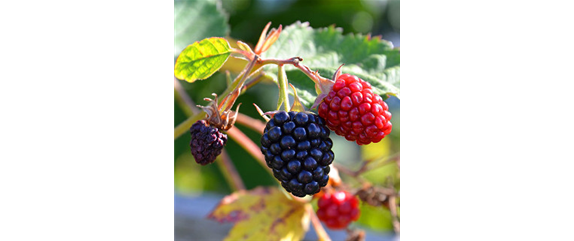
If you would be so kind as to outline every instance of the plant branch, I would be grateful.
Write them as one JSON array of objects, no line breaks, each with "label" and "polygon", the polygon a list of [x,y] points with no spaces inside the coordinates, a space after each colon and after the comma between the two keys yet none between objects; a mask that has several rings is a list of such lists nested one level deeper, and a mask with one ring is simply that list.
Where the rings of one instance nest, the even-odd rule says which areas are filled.
[{"label": "plant branch", "polygon": [[287,89],[287,86],[288,82],[283,64],[279,64],[278,67],[278,78],[280,97],[277,105],[277,109],[278,111],[282,102],[284,105],[284,110],[288,112],[290,111],[290,107]]},{"label": "plant branch", "polygon": [[268,168],[263,155],[260,150],[260,149],[257,144],[256,144],[248,137],[236,127],[233,127],[227,131],[227,134],[233,139],[242,147],[262,165],[266,171],[272,175],[272,171]]},{"label": "plant branch", "polygon": [[[190,117],[175,127],[174,134],[174,139],[176,139],[188,131],[192,124],[201,119],[205,118],[206,113],[202,111],[200,112],[193,112],[197,114],[190,116]],[[263,74],[260,74],[254,78],[246,83],[243,87],[240,93],[240,94],[245,93],[246,89],[250,88],[262,80]],[[231,86],[229,86],[224,92],[223,94],[219,95],[218,100],[220,103],[232,90]]]},{"label": "plant branch", "polygon": [[236,119],[236,123],[242,124],[243,125],[253,130],[262,135],[265,127],[265,123],[264,123],[260,120],[255,119],[251,117],[241,113],[239,113]]},{"label": "plant branch", "polygon": [[199,120],[205,118],[206,114],[206,113],[202,111],[197,114],[190,117],[175,127],[174,132],[174,139],[176,139],[185,133],[188,133],[192,125]]},{"label": "plant branch", "polygon": [[290,64],[295,66],[299,64],[303,59],[300,57],[291,57],[293,58],[285,59],[272,59],[274,58],[266,59],[259,59],[258,63],[259,62],[262,66],[269,64],[273,64],[280,65]]},{"label": "plant branch", "polygon": [[245,187],[242,180],[237,171],[225,149],[223,149],[221,153],[221,154],[216,158],[220,160],[216,161],[216,162],[223,174],[230,187],[235,191],[241,190],[245,190]]},{"label": "plant branch", "polygon": [[359,170],[356,171],[357,174],[361,174],[370,170],[373,170],[385,165],[395,162],[400,160],[400,152],[389,156],[378,158],[374,160],[365,161]]},{"label": "plant branch", "polygon": [[196,106],[183,88],[179,81],[174,76],[174,89],[175,87],[174,95],[177,102],[187,116],[191,116],[195,113],[199,113],[201,110],[198,108]]},{"label": "plant branch", "polygon": [[366,181],[365,179],[360,176],[357,172],[351,170],[344,166],[337,163],[333,163],[334,167],[339,171],[344,173],[347,175],[351,176],[361,183],[365,183]]},{"label": "plant branch", "polygon": [[319,220],[311,205],[306,205],[306,210],[310,216],[311,221],[317,235],[319,241],[329,241],[331,240],[329,236],[326,232]]}]

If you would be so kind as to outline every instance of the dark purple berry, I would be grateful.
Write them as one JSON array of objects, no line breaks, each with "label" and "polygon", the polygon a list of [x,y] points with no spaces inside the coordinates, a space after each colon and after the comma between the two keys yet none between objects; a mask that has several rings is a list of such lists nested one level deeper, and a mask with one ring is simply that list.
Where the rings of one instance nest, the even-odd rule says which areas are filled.
[{"label": "dark purple berry", "polygon": [[[190,146],[191,152],[195,159],[198,164],[204,165],[209,164],[215,161],[216,157],[220,154],[227,141],[227,135],[220,132],[221,131],[217,128],[209,126],[205,120],[199,120],[191,126],[190,131],[191,137]],[[265,153],[265,149],[261,148],[262,152]],[[262,145],[263,147],[267,147],[266,145]]]}]

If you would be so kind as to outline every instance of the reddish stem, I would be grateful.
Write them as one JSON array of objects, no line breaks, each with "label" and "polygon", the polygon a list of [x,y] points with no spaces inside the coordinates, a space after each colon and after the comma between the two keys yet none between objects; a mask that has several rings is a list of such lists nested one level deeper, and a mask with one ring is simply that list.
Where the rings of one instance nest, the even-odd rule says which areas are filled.
[{"label": "reddish stem", "polygon": [[256,144],[248,137],[236,127],[233,127],[227,131],[227,134],[233,139],[242,147],[262,165],[266,171],[272,175],[272,171],[268,168],[263,155],[260,150],[259,146]]},{"label": "reddish stem", "polygon": [[223,149],[219,157],[218,157],[220,160],[216,162],[221,169],[227,182],[232,188],[235,191],[241,190],[245,190],[245,186],[243,182],[225,149]]}]

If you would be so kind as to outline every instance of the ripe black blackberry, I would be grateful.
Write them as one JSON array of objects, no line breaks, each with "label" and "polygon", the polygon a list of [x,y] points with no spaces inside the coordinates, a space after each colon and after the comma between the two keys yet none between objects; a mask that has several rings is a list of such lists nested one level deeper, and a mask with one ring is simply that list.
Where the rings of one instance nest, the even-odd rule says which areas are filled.
[{"label": "ripe black blackberry", "polygon": [[191,137],[190,146],[192,154],[198,164],[205,165],[212,163],[221,152],[227,141],[227,135],[220,132],[218,128],[213,127],[209,126],[205,120],[200,120],[194,123],[190,129]]},{"label": "ripe black blackberry", "polygon": [[329,129],[325,125],[325,120],[317,115],[300,112],[292,112],[279,111],[271,118],[267,124],[261,139],[261,150],[265,157],[266,163],[273,171],[274,176],[280,181],[283,187],[294,195],[300,197],[307,195],[311,195],[319,192],[320,188],[325,186],[329,179],[330,165],[334,158],[334,154],[331,150],[333,142],[329,137],[330,133]]},{"label": "ripe black blackberry", "polygon": [[212,94],[215,98],[214,99],[206,98],[203,99],[210,102],[209,106],[198,106],[206,112],[206,120],[200,120],[193,124],[190,129],[191,139],[190,144],[191,152],[198,164],[206,165],[214,162],[216,158],[222,151],[227,141],[227,135],[222,132],[230,129],[236,121],[239,105],[237,107],[236,111],[232,112],[230,109],[238,95],[231,95],[230,103],[224,109],[219,109],[219,107],[216,94]]}]

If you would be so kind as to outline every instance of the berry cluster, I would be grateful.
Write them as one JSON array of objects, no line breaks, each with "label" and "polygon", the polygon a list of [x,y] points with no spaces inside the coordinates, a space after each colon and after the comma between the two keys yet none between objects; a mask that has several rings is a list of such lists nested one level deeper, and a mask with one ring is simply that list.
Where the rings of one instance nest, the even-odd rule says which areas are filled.
[{"label": "berry cluster", "polygon": [[209,126],[205,120],[200,120],[194,123],[190,129],[191,137],[190,145],[192,154],[198,164],[205,165],[212,163],[221,152],[223,148],[227,141],[227,135],[220,132],[221,131],[217,128]]},{"label": "berry cluster", "polygon": [[342,74],[337,79],[328,94],[318,108],[319,116],[323,117],[326,121],[327,126],[338,135],[343,136],[350,141],[356,141],[358,145],[368,144],[372,142],[376,143],[390,133],[392,128],[391,120],[391,114],[388,110],[387,104],[383,101],[381,97],[373,93],[371,85],[356,76],[347,74]]},{"label": "berry cluster", "polygon": [[317,215],[320,220],[325,223],[328,228],[335,229],[343,229],[347,227],[350,222],[358,220],[360,214],[360,210],[358,208],[358,199],[346,191],[340,191],[333,193],[327,193],[318,199],[318,206]]},{"label": "berry cluster", "polygon": [[325,125],[324,119],[316,115],[299,112],[292,112],[279,111],[270,119],[265,128],[263,136],[261,138],[261,150],[265,157],[266,163],[273,171],[274,176],[280,181],[283,187],[294,195],[300,197],[317,193],[323,187],[328,183],[329,177],[330,165],[334,158],[334,154],[331,150],[333,144],[331,139],[329,138],[330,132]]}]

